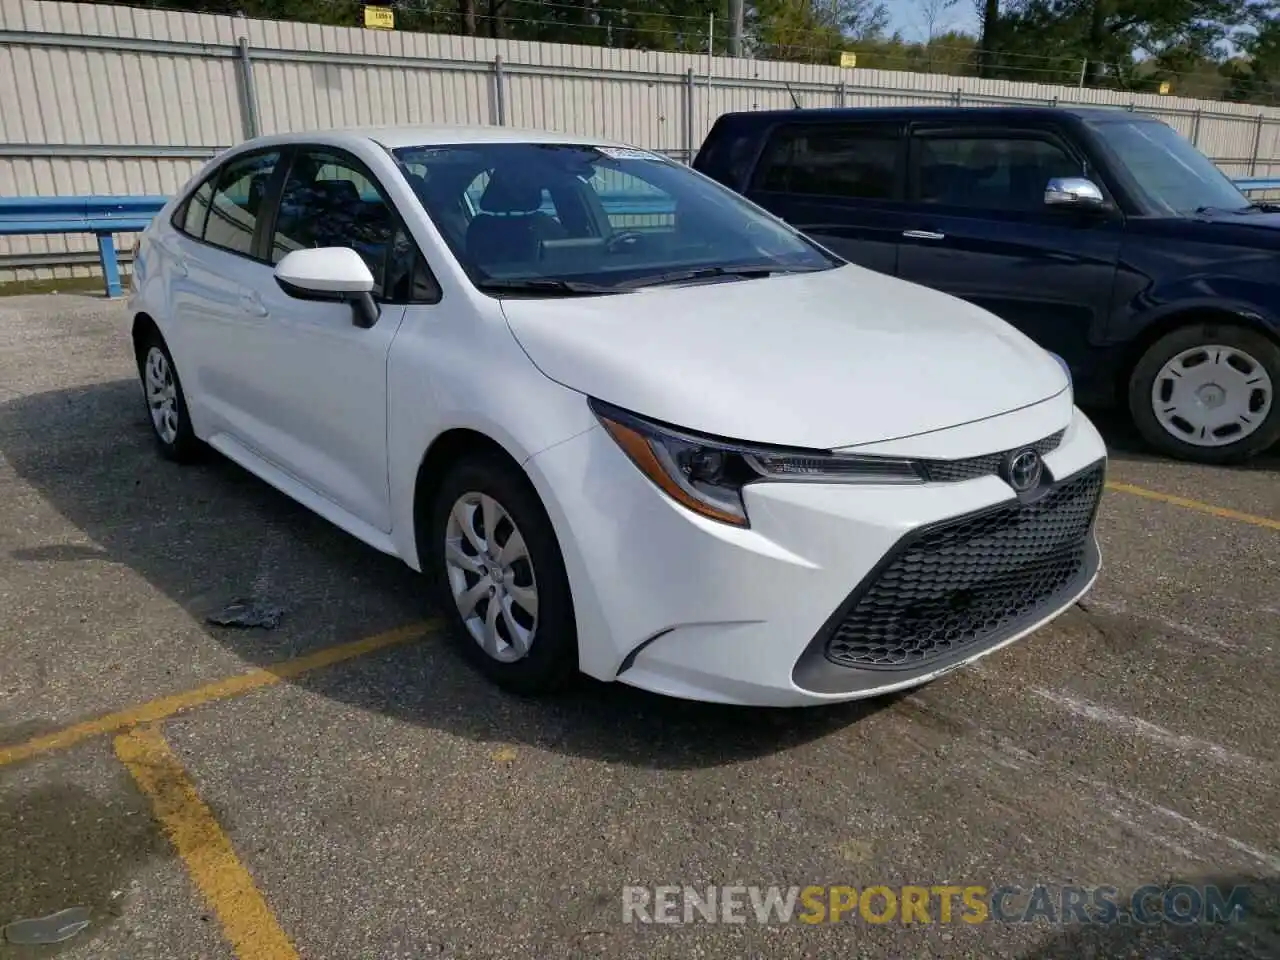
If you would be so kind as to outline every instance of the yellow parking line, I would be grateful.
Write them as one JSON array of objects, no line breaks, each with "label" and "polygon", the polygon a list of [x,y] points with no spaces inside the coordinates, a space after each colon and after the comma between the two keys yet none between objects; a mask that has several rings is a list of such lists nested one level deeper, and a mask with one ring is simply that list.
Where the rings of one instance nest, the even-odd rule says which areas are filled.
[{"label": "yellow parking line", "polygon": [[150,800],[157,820],[161,823],[192,878],[214,912],[238,960],[297,960],[299,955],[281,927],[211,811],[200,798],[191,779],[158,728],[144,726],[119,735],[115,740],[115,753]]},{"label": "yellow parking line", "polygon": [[66,748],[93,737],[113,733],[133,725],[166,719],[180,712],[205,703],[240,696],[258,688],[295,678],[312,671],[417,639],[442,623],[434,619],[399,628],[352,642],[328,647],[310,654],[216,681],[194,689],[171,695],[80,723],[16,744],[0,748],[0,767],[51,751]]},{"label": "yellow parking line", "polygon": [[1280,531],[1280,520],[1273,519],[1217,506],[1178,496],[1151,490],[1131,484],[1112,481],[1105,484],[1109,490],[1126,493],[1182,507],[1226,519],[1234,520],[1269,529]]}]

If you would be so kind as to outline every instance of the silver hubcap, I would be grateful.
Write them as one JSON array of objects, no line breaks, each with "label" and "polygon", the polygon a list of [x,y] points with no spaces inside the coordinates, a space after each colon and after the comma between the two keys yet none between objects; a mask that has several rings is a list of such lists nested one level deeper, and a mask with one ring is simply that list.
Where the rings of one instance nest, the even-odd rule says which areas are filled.
[{"label": "silver hubcap", "polygon": [[507,512],[493,497],[471,491],[458,498],[451,510],[446,528],[444,550],[450,589],[468,632],[489,656],[501,662],[514,662],[527,655],[535,638],[538,619],[538,594],[532,561],[521,532]]},{"label": "silver hubcap", "polygon": [[1270,412],[1273,401],[1273,384],[1265,368],[1249,354],[1237,348],[1219,345],[1206,345],[1185,350],[1173,357],[1162,367],[1153,384],[1151,401],[1156,418],[1170,434],[1185,442],[1202,447],[1218,447],[1241,441],[1261,427]]},{"label": "silver hubcap", "polygon": [[165,354],[158,347],[152,347],[147,354],[144,365],[146,395],[154,428],[162,441],[168,444],[175,443],[178,434],[179,418],[177,406],[177,388]]}]

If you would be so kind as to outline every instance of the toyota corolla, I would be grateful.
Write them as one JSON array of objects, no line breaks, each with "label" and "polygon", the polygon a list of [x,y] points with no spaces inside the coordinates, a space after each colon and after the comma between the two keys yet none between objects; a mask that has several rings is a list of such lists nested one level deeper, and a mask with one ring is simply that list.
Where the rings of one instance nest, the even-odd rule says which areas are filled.
[{"label": "toyota corolla", "polygon": [[253,139],[217,156],[166,206],[139,242],[130,302],[140,383],[161,455],[193,462],[213,448],[359,539],[424,573],[466,656],[503,688],[529,693],[552,690],[579,673],[680,697],[746,704],[793,706],[868,697],[921,684],[1036,631],[1089,590],[1101,565],[1093,529],[1107,457],[1096,429],[1076,407],[1064,365],[1009,325],[962,300],[848,264],[727,188],[659,154],[594,139],[502,129],[435,127],[297,133]]}]

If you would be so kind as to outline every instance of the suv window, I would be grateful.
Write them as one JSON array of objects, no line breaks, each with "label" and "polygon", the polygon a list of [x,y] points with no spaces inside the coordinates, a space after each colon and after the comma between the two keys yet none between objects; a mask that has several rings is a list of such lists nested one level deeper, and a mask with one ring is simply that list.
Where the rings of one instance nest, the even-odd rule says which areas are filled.
[{"label": "suv window", "polygon": [[[268,152],[238,158],[225,165],[217,176],[217,187],[213,190],[203,231],[191,234],[210,244],[240,254],[251,255],[260,208],[268,183],[280,157],[279,152]],[[187,224],[199,225],[198,200],[203,187],[196,194],[187,211]]]},{"label": "suv window", "polygon": [[1062,147],[1048,139],[1032,136],[980,136],[971,135],[932,135],[918,138],[915,145],[910,183],[910,198],[916,202],[992,210],[1030,212],[1044,210],[1044,190],[1051,178],[1082,175],[1083,165]]},{"label": "suv window", "polygon": [[893,198],[900,143],[896,128],[886,126],[853,128],[835,125],[805,126],[778,130],[767,146],[758,171],[755,188],[763,191],[882,200]]}]

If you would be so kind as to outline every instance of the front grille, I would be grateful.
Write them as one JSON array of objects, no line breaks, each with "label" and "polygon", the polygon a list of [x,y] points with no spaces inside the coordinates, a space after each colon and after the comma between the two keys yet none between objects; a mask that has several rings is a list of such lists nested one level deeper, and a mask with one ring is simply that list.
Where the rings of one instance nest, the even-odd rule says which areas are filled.
[{"label": "front grille", "polygon": [[[952,461],[932,460],[922,462],[930,482],[960,482],[983,476],[998,474],[1002,460],[1011,451],[1002,451],[996,453]],[[1058,448],[1066,430],[1061,430],[1029,446],[1043,456]]]},{"label": "front grille", "polygon": [[913,668],[976,644],[1046,606],[1080,578],[1091,548],[1090,529],[1103,488],[1104,468],[1100,465],[1063,482],[1032,504],[1019,501],[930,528],[904,542],[854,594],[826,643],[826,658],[839,665],[875,669]]}]

